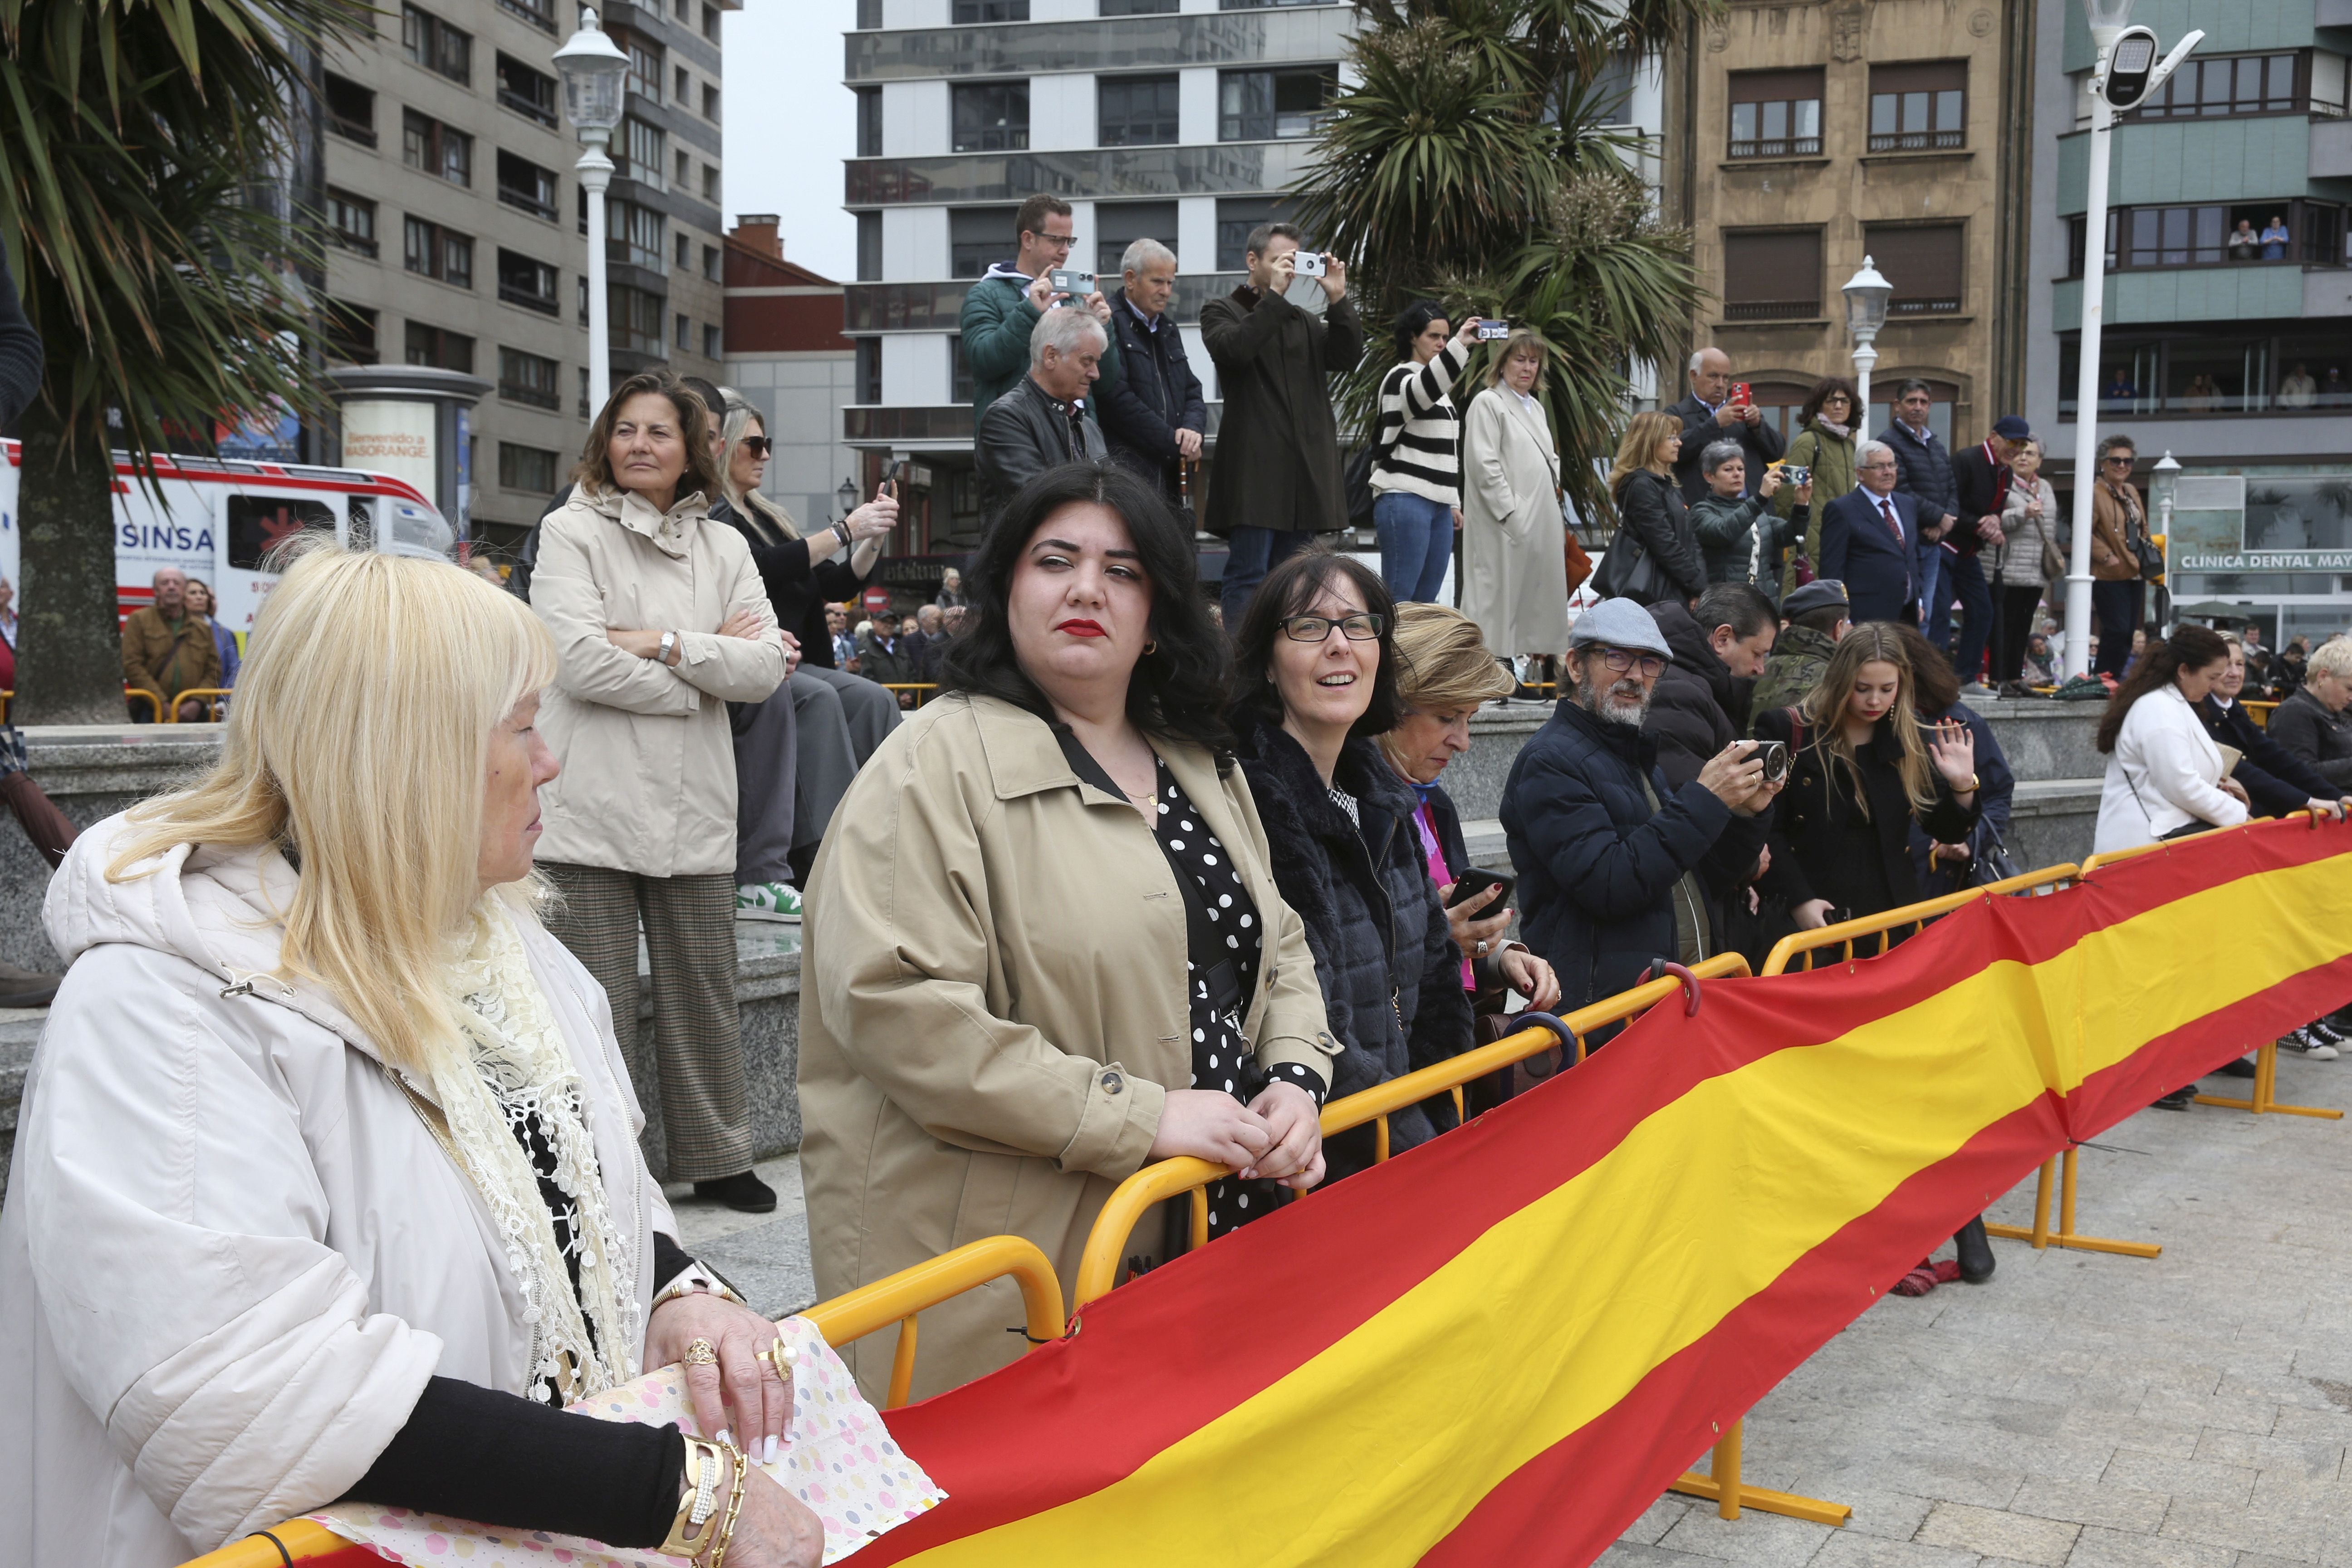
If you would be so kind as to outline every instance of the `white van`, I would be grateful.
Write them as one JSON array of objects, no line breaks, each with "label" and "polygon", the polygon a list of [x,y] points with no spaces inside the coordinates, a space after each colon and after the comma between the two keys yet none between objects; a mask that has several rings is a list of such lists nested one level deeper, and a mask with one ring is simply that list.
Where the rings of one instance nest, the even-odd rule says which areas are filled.
[{"label": "white van", "polygon": [[[262,597],[276,580],[260,567],[270,548],[301,529],[330,526],[347,542],[355,528],[366,538],[388,527],[394,549],[446,556],[453,552],[455,533],[432,502],[405,480],[378,472],[267,462],[158,455],[152,468],[162,498],[142,482],[129,456],[116,452],[115,546],[119,613],[124,616],[152,601],[153,574],[171,565],[206,582],[215,591],[217,621],[240,636],[250,631]],[[0,443],[0,573],[21,591],[19,492],[23,458],[19,442]]]}]

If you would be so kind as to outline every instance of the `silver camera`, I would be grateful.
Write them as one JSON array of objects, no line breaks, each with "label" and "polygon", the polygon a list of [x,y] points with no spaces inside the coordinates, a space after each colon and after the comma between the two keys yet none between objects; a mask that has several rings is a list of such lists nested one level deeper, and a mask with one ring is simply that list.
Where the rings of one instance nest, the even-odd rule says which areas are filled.
[{"label": "silver camera", "polygon": [[1506,341],[1513,329],[1507,321],[1481,319],[1475,334],[1476,342],[1494,342]]},{"label": "silver camera", "polygon": [[1322,255],[1300,249],[1294,253],[1294,276],[1320,279],[1327,275],[1328,268]]},{"label": "silver camera", "polygon": [[1097,291],[1097,275],[1091,272],[1070,269],[1051,269],[1048,274],[1049,287],[1054,290],[1068,295],[1074,300],[1084,300]]}]

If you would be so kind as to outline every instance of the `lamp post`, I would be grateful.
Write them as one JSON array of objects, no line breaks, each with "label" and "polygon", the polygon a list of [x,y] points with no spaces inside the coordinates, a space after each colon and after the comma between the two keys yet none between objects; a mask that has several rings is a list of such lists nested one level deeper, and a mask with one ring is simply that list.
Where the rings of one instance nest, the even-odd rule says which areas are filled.
[{"label": "lamp post", "polygon": [[2077,434],[2074,474],[2073,540],[2066,595],[2064,672],[2069,678],[2088,673],[2092,584],[2090,563],[2094,500],[2099,478],[2096,466],[2099,359],[2103,321],[2105,258],[2112,132],[2118,112],[2135,108],[2163,83],[2204,36],[2193,30],[2159,64],[2154,31],[2128,25],[2134,0],[2084,0],[2089,30],[2098,55],[2090,87],[2091,116],[2077,392]]},{"label": "lamp post", "polygon": [[629,59],[600,27],[595,9],[583,7],[579,28],[552,57],[564,88],[566,110],[585,149],[574,166],[587,197],[589,403],[592,419],[609,397],[611,382],[606,266],[606,194],[614,166],[604,151],[622,117],[624,84]]},{"label": "lamp post", "polygon": [[2168,561],[2165,580],[2158,587],[2158,626],[2164,626],[2168,618],[2169,580],[2169,538],[2178,482],[2182,468],[2168,448],[2153,468],[2150,481],[2150,497],[2157,517],[2157,543]]},{"label": "lamp post", "polygon": [[839,504],[841,518],[845,520],[856,505],[860,492],[855,481],[849,478],[845,478],[835,493],[835,498]]},{"label": "lamp post", "polygon": [[1856,429],[1866,434],[1869,420],[1871,374],[1878,357],[1874,346],[1875,337],[1885,322],[1892,290],[1890,283],[1875,268],[1874,259],[1866,254],[1860,270],[1842,288],[1847,304],[1849,330],[1856,342],[1853,358],[1856,372],[1858,406],[1853,413]]}]

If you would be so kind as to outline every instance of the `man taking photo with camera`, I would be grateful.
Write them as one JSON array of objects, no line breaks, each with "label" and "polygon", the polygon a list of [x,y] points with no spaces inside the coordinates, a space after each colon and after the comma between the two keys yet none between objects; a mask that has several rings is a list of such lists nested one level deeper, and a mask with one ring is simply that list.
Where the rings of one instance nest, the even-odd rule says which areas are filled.
[{"label": "man taking photo with camera", "polygon": [[[1086,310],[1108,332],[1109,305],[1098,289],[1078,300],[1052,287],[1051,273],[1066,269],[1076,234],[1070,203],[1040,194],[1027,199],[1016,213],[1016,258],[995,264],[968,291],[958,321],[963,358],[973,383],[973,417],[975,431],[992,403],[1022,381],[1030,365],[1032,331],[1045,310],[1066,303]],[[1120,364],[1115,336],[1103,349],[1099,367],[1101,384],[1106,388],[1117,382]]]}]

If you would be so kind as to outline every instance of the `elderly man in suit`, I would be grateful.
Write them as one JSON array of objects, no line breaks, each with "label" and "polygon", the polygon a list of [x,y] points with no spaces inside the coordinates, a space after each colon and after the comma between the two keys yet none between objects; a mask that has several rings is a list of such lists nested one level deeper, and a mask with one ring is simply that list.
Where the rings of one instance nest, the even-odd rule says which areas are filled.
[{"label": "elderly man in suit", "polygon": [[1845,584],[1854,624],[1875,620],[1916,622],[1917,614],[1918,574],[1916,561],[1919,513],[1915,499],[1895,489],[1899,469],[1894,451],[1885,441],[1865,441],[1857,454],[1857,489],[1828,503],[1822,522],[1821,576]]},{"label": "elderly man in suit", "polygon": [[1731,360],[1721,349],[1706,348],[1693,354],[1688,363],[1690,395],[1663,410],[1682,419],[1684,430],[1681,451],[1675,467],[1675,481],[1686,501],[1696,503],[1709,492],[1708,479],[1700,468],[1701,454],[1709,444],[1720,440],[1736,440],[1743,449],[1746,477],[1742,494],[1754,494],[1768,466],[1782,457],[1786,447],[1780,434],[1764,420],[1760,410],[1750,402],[1733,402],[1734,373]]}]

